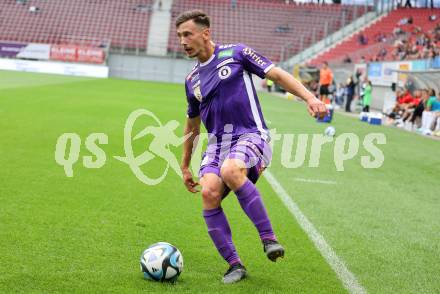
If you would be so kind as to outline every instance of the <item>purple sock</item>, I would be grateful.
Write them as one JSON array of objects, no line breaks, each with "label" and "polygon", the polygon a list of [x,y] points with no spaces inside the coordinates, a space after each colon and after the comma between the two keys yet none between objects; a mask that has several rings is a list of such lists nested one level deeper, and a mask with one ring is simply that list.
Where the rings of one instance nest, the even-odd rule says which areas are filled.
[{"label": "purple sock", "polygon": [[232,236],[229,224],[223,211],[221,207],[213,209],[203,211],[203,215],[208,228],[208,232],[212,240],[221,256],[231,265],[242,262],[239,258],[234,245],[232,241]]},{"label": "purple sock", "polygon": [[254,224],[258,231],[261,239],[262,240],[270,239],[271,240],[276,240],[274,233],[264,205],[259,192],[253,183],[248,179],[235,193],[237,197],[242,208]]}]

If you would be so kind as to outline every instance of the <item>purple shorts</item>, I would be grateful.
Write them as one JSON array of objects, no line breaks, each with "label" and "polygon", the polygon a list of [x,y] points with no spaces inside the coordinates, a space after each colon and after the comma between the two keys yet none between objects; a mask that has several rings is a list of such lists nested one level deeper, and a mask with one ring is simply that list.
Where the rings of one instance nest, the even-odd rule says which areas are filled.
[{"label": "purple shorts", "polygon": [[[225,159],[241,159],[245,164],[247,168],[247,177],[254,183],[256,183],[261,173],[270,163],[272,156],[272,152],[268,143],[258,134],[246,134],[239,136],[233,136],[230,140],[226,140],[223,142],[209,143],[206,151],[204,152],[199,173],[199,178],[201,178],[207,173],[213,173],[221,177],[220,170]],[[223,197],[226,197],[230,190],[226,185]]]}]

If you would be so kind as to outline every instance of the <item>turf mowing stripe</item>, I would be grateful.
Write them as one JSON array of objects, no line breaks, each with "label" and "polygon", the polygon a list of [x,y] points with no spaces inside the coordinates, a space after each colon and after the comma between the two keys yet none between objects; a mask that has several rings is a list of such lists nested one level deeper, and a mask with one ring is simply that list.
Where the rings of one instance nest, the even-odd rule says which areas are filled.
[{"label": "turf mowing stripe", "polygon": [[294,178],[295,181],[305,182],[312,183],[327,184],[334,185],[338,183],[336,181],[324,180],[311,179],[299,178]]},{"label": "turf mowing stripe", "polygon": [[368,293],[358,282],[353,273],[351,273],[342,260],[338,257],[334,251],[322,236],[308,219],[301,211],[298,206],[271,173],[266,170],[263,174],[268,182],[281,200],[298,222],[301,227],[312,241],[331,267],[334,270],[346,289],[351,293]]}]

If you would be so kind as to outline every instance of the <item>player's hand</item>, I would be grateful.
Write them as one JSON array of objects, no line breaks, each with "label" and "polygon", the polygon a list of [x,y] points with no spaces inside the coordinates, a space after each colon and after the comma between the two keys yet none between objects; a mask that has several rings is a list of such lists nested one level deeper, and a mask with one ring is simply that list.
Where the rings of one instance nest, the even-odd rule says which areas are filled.
[{"label": "player's hand", "polygon": [[307,103],[308,112],[314,117],[318,117],[321,119],[327,115],[328,113],[328,111],[325,104],[321,101],[315,97],[313,98],[308,100]]},{"label": "player's hand", "polygon": [[192,193],[196,193],[200,191],[196,188],[199,184],[199,183],[194,181],[193,178],[192,174],[188,168],[182,168],[183,181],[188,191]]}]

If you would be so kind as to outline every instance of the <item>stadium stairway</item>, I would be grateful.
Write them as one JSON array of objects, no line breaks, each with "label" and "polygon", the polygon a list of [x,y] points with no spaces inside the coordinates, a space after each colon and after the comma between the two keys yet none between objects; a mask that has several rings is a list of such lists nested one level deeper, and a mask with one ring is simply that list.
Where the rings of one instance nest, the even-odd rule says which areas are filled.
[{"label": "stadium stairway", "polygon": [[162,4],[160,8],[159,5],[160,0],[156,0],[154,4],[154,9],[151,16],[148,38],[147,54],[151,55],[164,56],[167,54],[167,48],[168,42],[171,23],[171,8],[174,0],[161,0]]}]

